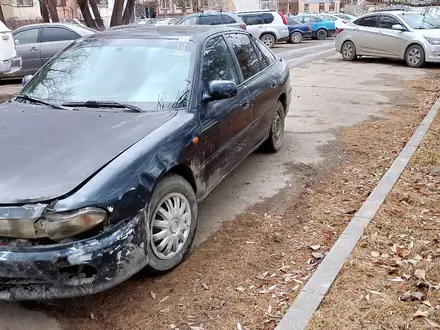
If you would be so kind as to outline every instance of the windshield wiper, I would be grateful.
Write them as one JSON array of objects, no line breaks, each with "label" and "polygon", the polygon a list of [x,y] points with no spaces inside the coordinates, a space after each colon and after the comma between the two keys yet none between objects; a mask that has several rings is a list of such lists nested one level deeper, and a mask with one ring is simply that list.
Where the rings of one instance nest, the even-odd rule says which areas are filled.
[{"label": "windshield wiper", "polygon": [[52,108],[64,110],[74,110],[74,109],[67,107],[64,106],[60,104],[48,102],[25,94],[20,94],[15,97],[16,98],[21,98],[28,101],[41,104],[52,107]]},{"label": "windshield wiper", "polygon": [[88,100],[90,101],[80,102],[69,102],[62,105],[77,107],[100,108],[118,108],[127,109],[134,112],[144,112],[144,110],[136,106],[130,104],[113,101],[100,101]]}]

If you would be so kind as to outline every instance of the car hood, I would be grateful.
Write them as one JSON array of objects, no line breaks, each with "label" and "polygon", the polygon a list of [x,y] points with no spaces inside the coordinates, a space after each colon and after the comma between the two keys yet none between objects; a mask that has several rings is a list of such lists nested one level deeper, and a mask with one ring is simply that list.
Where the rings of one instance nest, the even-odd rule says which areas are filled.
[{"label": "car hood", "polygon": [[78,111],[60,110],[34,106],[20,105],[13,103],[6,103],[0,107],[0,153],[1,157],[0,168],[0,204],[30,203],[51,200],[67,194],[73,190],[125,150],[169,120],[175,115],[176,111],[150,112],[141,113],[113,112],[108,110],[84,109]]}]

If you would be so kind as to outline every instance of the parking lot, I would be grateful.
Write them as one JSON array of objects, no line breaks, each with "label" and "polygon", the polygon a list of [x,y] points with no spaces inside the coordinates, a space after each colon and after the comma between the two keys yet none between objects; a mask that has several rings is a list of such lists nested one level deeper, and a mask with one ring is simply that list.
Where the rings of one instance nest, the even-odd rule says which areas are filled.
[{"label": "parking lot", "polygon": [[[286,232],[276,240],[278,230],[295,230],[292,224],[283,229],[282,222],[298,201],[296,196],[321,172],[329,176],[337,167],[349,162],[340,139],[343,129],[371,119],[385,118],[387,109],[403,104],[414,95],[406,86],[405,82],[420,79],[430,75],[435,68],[412,69],[399,62],[369,59],[363,59],[356,62],[344,62],[333,50],[333,40],[319,42],[309,41],[296,45],[278,45],[274,51],[284,57],[291,67],[292,101],[286,124],[286,134],[284,148],[275,156],[255,153],[226,178],[200,206],[200,218],[196,238],[197,246],[184,264],[170,274],[155,278],[139,276],[108,292],[80,299],[39,304],[3,305],[0,317],[0,324],[10,329],[116,329],[232,329],[239,323],[250,329],[265,329],[269,296],[263,296],[264,303],[254,305],[256,299],[252,294],[244,296],[241,289],[249,290],[258,274],[282,266],[278,251],[287,239]],[[305,242],[325,245],[322,237],[295,237],[291,231],[293,241],[288,244],[296,249]],[[263,231],[265,218],[269,224],[275,218],[281,221],[280,228]],[[8,84],[1,87],[3,95],[12,90],[19,91],[19,85]],[[303,257],[293,260],[300,267]]]}]

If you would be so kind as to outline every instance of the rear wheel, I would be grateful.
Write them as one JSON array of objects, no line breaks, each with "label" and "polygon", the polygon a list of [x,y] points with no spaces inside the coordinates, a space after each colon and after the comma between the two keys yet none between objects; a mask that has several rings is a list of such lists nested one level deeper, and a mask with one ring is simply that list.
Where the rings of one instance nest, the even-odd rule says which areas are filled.
[{"label": "rear wheel", "polygon": [[260,39],[268,48],[270,48],[274,47],[276,41],[275,37],[271,34],[266,33],[261,36]]},{"label": "rear wheel", "polygon": [[319,29],[316,33],[316,38],[319,40],[325,40],[327,37],[327,31],[323,29]]},{"label": "rear wheel", "polygon": [[290,36],[290,41],[295,44],[297,44],[301,42],[302,40],[302,34],[299,32],[293,32]]},{"label": "rear wheel", "polygon": [[343,59],[347,61],[351,61],[355,60],[357,56],[356,53],[356,48],[352,41],[346,41],[342,46],[341,54],[342,54]]},{"label": "rear wheel", "polygon": [[148,216],[150,236],[150,241],[148,247],[149,264],[146,268],[148,271],[159,274],[168,272],[181,263],[187,255],[192,244],[196,229],[198,212],[196,197],[194,191],[189,183],[179,175],[169,175],[164,178],[157,184],[150,201]]},{"label": "rear wheel", "polygon": [[411,45],[407,50],[405,55],[405,59],[406,63],[409,67],[418,68],[422,67],[424,65],[425,61],[425,53],[423,48],[419,45]]},{"label": "rear wheel", "polygon": [[283,143],[284,135],[284,126],[285,122],[284,111],[285,110],[281,102],[279,100],[276,105],[275,111],[273,117],[270,131],[268,139],[261,145],[261,150],[267,152],[274,153],[278,152],[281,148]]}]

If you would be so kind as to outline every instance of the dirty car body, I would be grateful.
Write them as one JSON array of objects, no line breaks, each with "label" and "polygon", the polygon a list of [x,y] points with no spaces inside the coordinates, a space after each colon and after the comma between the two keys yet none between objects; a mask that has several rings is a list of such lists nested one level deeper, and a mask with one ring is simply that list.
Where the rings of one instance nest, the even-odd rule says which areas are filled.
[{"label": "dirty car body", "polygon": [[[286,63],[241,29],[192,26],[137,26],[110,29],[74,43],[47,63],[26,85],[19,96],[0,106],[0,150],[8,158],[0,166],[0,300],[28,300],[72,297],[96,293],[117,285],[145,267],[157,273],[169,271],[183,261],[191,244],[197,222],[197,205],[227,174],[255,149],[279,137],[290,101],[291,87]],[[243,55],[243,50],[254,52]]]}]

